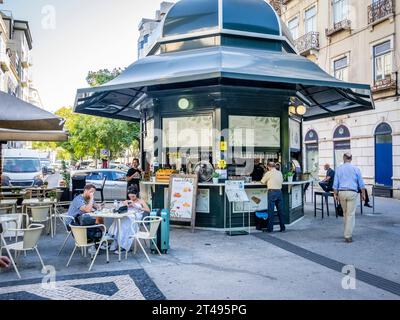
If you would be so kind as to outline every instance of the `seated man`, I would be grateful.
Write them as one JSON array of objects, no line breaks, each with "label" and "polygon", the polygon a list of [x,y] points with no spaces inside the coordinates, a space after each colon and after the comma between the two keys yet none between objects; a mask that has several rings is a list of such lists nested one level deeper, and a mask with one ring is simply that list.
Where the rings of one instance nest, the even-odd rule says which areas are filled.
[{"label": "seated man", "polygon": [[[84,188],[84,193],[75,197],[70,206],[68,211],[68,215],[74,218],[74,221],[77,216],[87,213],[91,213],[94,209],[98,209],[102,208],[94,202],[94,195],[96,191],[96,187],[91,184],[87,184]],[[95,247],[89,247],[89,253],[92,254],[96,252]],[[96,221],[97,224],[103,224],[103,219],[98,218]]]},{"label": "seated man", "polygon": [[334,182],[335,172],[333,169],[331,169],[329,164],[325,164],[324,168],[326,171],[326,178],[318,184],[322,187],[321,188],[326,192],[330,192],[333,191],[333,186]]}]

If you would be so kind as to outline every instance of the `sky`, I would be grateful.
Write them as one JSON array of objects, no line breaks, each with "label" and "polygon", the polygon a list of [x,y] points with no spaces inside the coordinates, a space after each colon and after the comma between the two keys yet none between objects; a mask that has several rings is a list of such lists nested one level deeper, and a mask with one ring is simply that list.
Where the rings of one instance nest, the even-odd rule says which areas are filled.
[{"label": "sky", "polygon": [[4,4],[0,4],[0,10],[11,10],[14,18],[18,20],[25,20],[29,21],[33,42],[32,56],[34,65],[32,68],[34,85],[39,91],[45,109],[53,112],[64,106],[72,106],[75,99],[76,89],[88,86],[85,79],[89,71],[95,71],[105,68],[124,68],[137,60],[137,40],[139,36],[138,26],[142,18],[154,18],[162,0],[4,0]]}]

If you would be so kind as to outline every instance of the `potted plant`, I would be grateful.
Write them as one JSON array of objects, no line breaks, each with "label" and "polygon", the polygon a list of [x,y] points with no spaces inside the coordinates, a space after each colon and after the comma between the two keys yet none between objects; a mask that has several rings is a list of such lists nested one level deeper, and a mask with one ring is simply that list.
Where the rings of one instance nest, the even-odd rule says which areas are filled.
[{"label": "potted plant", "polygon": [[293,181],[294,174],[293,172],[290,172],[286,173],[284,178],[290,183],[294,182]]},{"label": "potted plant", "polygon": [[56,199],[57,195],[56,191],[52,190],[53,191],[50,191],[48,195],[52,202]]},{"label": "potted plant", "polygon": [[218,184],[219,182],[220,174],[216,172],[215,171],[212,175],[213,182],[214,184]]}]

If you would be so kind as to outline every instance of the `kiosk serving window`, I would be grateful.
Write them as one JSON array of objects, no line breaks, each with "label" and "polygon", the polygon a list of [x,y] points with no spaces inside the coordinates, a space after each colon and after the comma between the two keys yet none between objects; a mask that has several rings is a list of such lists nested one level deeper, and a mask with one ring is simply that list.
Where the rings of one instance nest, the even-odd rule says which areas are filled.
[{"label": "kiosk serving window", "polygon": [[236,147],[247,147],[270,148],[280,148],[280,118],[276,117],[239,116],[229,116],[230,142],[231,146]]},{"label": "kiosk serving window", "polygon": [[199,161],[200,159],[212,162],[213,136],[213,119],[212,115],[200,115],[198,116],[191,116],[168,118],[163,118],[163,148],[164,152],[163,159],[164,164],[175,166],[179,168],[188,164],[189,158],[193,162]]}]

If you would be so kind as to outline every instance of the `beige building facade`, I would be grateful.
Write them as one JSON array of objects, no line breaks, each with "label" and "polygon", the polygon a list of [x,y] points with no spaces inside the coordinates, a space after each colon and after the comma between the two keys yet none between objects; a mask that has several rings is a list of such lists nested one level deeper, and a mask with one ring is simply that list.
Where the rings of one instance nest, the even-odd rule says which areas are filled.
[{"label": "beige building facade", "polygon": [[[11,11],[0,11],[0,91],[2,91],[15,96],[22,100],[42,108],[42,104],[38,90],[33,86],[32,69],[32,38],[28,21],[15,20]],[[29,145],[25,142],[15,142],[9,143],[8,147],[17,148],[21,148]]]},{"label": "beige building facade", "polygon": [[[335,77],[345,81],[371,84],[375,102],[376,110],[304,123],[303,127],[304,145],[304,162],[307,170],[320,177],[324,176],[323,164],[328,163],[334,166],[340,165],[343,152],[349,151],[353,154],[355,163],[362,171],[366,183],[396,188],[400,188],[400,107],[398,83],[398,76],[400,61],[400,1],[396,0],[277,0],[270,1],[280,14],[282,19],[290,29],[299,53],[314,61],[323,69]],[[400,192],[394,190],[394,196],[399,198]]]}]

